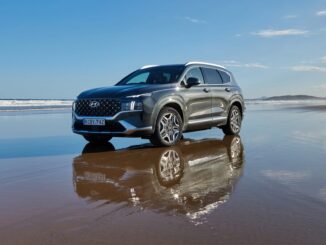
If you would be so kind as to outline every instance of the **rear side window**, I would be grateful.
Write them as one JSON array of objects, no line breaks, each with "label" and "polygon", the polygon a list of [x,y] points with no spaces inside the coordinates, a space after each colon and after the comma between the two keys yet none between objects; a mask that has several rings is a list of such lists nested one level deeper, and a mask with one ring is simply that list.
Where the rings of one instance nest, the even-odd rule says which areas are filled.
[{"label": "rear side window", "polygon": [[206,85],[207,84],[222,84],[223,82],[221,77],[217,70],[209,68],[201,68],[203,72]]},{"label": "rear side window", "polygon": [[223,80],[223,83],[229,83],[231,80],[230,76],[225,72],[219,70],[219,72]]}]

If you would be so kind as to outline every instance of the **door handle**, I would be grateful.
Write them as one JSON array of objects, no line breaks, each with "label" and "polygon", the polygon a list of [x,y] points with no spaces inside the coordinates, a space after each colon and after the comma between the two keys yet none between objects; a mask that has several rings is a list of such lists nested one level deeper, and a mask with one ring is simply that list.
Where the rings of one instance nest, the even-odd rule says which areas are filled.
[{"label": "door handle", "polygon": [[231,89],[229,88],[225,88],[226,93],[227,92],[231,92]]},{"label": "door handle", "polygon": [[210,92],[210,89],[206,88],[205,88],[202,90],[206,93]]}]

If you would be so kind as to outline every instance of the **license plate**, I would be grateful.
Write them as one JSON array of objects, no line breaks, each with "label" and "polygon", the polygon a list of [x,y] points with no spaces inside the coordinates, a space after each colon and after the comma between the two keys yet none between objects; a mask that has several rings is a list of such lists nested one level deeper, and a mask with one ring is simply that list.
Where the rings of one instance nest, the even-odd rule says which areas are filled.
[{"label": "license plate", "polygon": [[105,124],[105,119],[84,119],[83,121],[83,125],[89,125],[104,126]]}]

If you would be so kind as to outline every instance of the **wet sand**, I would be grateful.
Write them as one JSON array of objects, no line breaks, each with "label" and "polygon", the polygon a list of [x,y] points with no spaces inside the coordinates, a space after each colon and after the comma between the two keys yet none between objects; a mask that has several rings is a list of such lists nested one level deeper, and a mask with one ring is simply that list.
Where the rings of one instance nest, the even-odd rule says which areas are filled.
[{"label": "wet sand", "polygon": [[68,110],[48,113],[25,113],[16,112],[0,114],[0,232],[1,244],[232,244],[324,244],[326,237],[326,111],[312,109],[296,110],[273,107],[248,105],[242,130],[241,137],[224,137],[220,130],[215,129],[185,134],[185,138],[178,146],[167,148],[154,148],[144,139],[113,139],[111,143],[99,147],[88,144],[80,137],[70,133],[70,114]]},{"label": "wet sand", "polygon": [[313,110],[315,110],[326,111],[326,105],[313,105],[309,106],[305,106],[297,107],[297,109]]}]

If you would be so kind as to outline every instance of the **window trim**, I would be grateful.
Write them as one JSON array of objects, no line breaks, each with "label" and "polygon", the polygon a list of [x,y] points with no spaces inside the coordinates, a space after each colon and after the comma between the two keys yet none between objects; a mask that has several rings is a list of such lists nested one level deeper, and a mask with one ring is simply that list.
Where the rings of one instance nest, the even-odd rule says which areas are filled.
[{"label": "window trim", "polygon": [[[214,66],[212,66],[204,64],[191,64],[186,66],[177,83],[178,86],[180,87],[184,87],[185,80],[185,76],[188,71],[193,68],[198,67],[200,70],[201,68],[202,75],[203,73],[202,68],[209,68],[217,70],[220,70],[226,73],[230,76],[230,82],[226,83],[218,84],[207,84],[204,80],[204,83],[203,84],[199,84],[198,87],[208,86],[232,86],[233,84],[233,76],[231,72],[226,69],[224,69]],[[204,78],[204,75],[203,76]],[[222,80],[223,82],[223,79]]]}]

